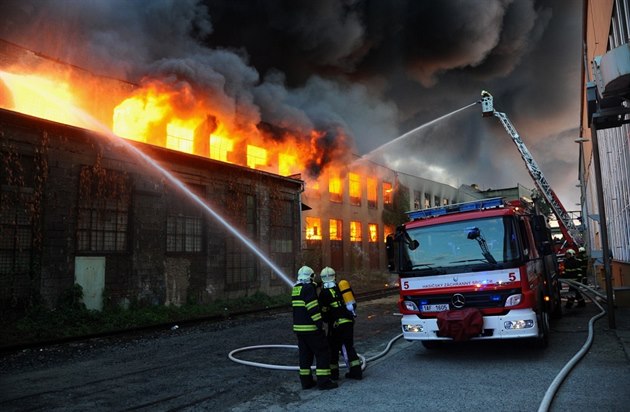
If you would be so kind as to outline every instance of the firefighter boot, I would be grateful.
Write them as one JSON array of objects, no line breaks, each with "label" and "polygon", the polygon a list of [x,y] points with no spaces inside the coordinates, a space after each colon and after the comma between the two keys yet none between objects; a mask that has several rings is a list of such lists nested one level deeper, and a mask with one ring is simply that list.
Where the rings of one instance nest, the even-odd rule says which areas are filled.
[{"label": "firefighter boot", "polygon": [[359,366],[355,366],[351,367],[349,372],[345,374],[345,377],[350,379],[361,380],[362,378],[362,372],[360,364]]},{"label": "firefighter boot", "polygon": [[309,376],[300,376],[300,380],[302,388],[303,389],[308,389],[312,388],[317,385],[316,384],[312,376],[308,375]]},{"label": "firefighter boot", "polygon": [[338,365],[331,365],[331,379],[335,381],[338,380],[339,380],[339,369]]},{"label": "firefighter boot", "polygon": [[317,385],[320,390],[325,390],[334,389],[338,387],[338,384],[330,379],[331,378],[327,378],[325,379],[318,379],[318,381]]},{"label": "firefighter boot", "polygon": [[568,309],[572,308],[574,302],[574,298],[569,298],[566,303],[565,308]]}]

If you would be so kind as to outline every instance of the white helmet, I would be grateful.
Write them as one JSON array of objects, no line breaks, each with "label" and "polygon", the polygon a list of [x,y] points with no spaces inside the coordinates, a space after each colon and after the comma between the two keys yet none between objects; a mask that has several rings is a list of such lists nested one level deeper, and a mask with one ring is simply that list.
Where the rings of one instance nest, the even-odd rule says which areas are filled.
[{"label": "white helmet", "polygon": [[335,272],[332,268],[328,267],[324,267],[326,268],[323,268],[320,274],[320,275],[322,282],[335,282]]},{"label": "white helmet", "polygon": [[567,249],[565,253],[565,254],[569,256],[573,256],[575,255],[575,251],[572,249]]},{"label": "white helmet", "polygon": [[297,279],[300,282],[306,283],[311,282],[315,273],[311,267],[307,266],[303,266],[298,270],[298,274]]},{"label": "white helmet", "polygon": [[578,251],[581,253],[585,252],[586,251],[584,247],[579,247]]}]

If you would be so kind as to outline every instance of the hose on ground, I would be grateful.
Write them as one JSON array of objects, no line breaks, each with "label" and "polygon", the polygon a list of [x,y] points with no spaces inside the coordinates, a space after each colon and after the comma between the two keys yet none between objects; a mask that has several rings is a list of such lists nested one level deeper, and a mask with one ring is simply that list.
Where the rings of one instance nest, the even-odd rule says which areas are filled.
[{"label": "hose on ground", "polygon": [[538,412],[547,412],[555,396],[561,385],[572,369],[586,353],[592,344],[593,338],[593,328],[594,322],[605,315],[606,311],[602,305],[593,296],[595,295],[603,299],[603,295],[590,287],[578,282],[571,280],[563,279],[560,281],[569,285],[585,289],[587,290],[583,292],[589,297],[589,299],[598,306],[601,312],[590,319],[588,329],[588,336],[586,341],[579,351],[574,356],[562,369],[554,379],[548,388],[539,407]]},{"label": "hose on ground", "polygon": [[[604,308],[595,297],[605,301],[605,295],[590,287],[581,283],[563,278],[560,282],[583,289],[584,293],[594,303],[599,307],[600,312],[589,320],[587,340],[578,352],[569,361],[562,369],[554,379],[548,388],[539,407],[538,412],[547,412],[555,396],[561,385],[575,365],[582,359],[592,344],[593,340],[593,324],[607,313]],[[278,365],[261,363],[239,359],[235,356],[237,353],[252,350],[271,348],[280,348],[297,349],[297,345],[256,345],[236,349],[231,351],[227,356],[234,362],[250,366],[279,370],[291,370],[295,371],[299,370],[299,366]],[[383,351],[367,359],[360,354],[358,355],[362,362],[362,371],[366,368],[368,363],[376,360],[384,356],[388,353],[395,341],[401,338],[404,335],[401,333],[390,340]]]},{"label": "hose on ground", "polygon": [[[235,356],[238,353],[253,350],[275,348],[299,349],[297,345],[273,344],[268,345],[257,345],[244,347],[233,350],[228,354],[229,359],[235,362],[249,366],[259,367],[268,369],[281,370],[291,370],[298,371],[300,366],[279,365],[256,362],[240,359]],[[367,363],[371,362],[385,355],[391,348],[394,342],[404,335],[401,333],[390,340],[383,351],[367,359],[363,355],[358,354],[362,364],[361,368],[363,371],[367,367]]]}]

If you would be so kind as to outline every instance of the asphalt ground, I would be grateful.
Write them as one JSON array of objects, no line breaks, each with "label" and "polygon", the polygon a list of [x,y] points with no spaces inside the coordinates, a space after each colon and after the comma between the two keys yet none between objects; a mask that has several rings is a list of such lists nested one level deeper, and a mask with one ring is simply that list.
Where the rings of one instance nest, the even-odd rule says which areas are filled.
[{"label": "asphalt ground", "polygon": [[[372,411],[401,409],[443,412],[452,409],[472,411],[536,411],[554,377],[583,346],[588,335],[589,320],[598,315],[600,309],[593,303],[565,311],[563,318],[552,323],[550,345],[545,351],[532,350],[525,342],[482,341],[448,345],[443,349],[432,351],[395,337],[400,334],[400,317],[396,315],[396,295],[360,303],[355,333],[356,348],[367,360],[380,356],[368,363],[362,381],[340,380],[338,389],[327,391],[301,390],[296,371],[277,370],[243,365],[228,359],[228,352],[242,347],[275,344],[295,345],[295,338],[290,329],[290,313],[262,314],[210,324],[187,326],[139,335],[97,339],[30,349],[4,355],[0,360],[0,411],[100,411],[121,410],[162,411],[346,411],[353,409]],[[609,328],[606,315],[594,322],[594,340],[584,357],[571,370],[554,396],[549,410],[558,412],[582,410],[620,412],[630,410],[630,308],[615,308],[616,328]],[[239,358],[273,365],[297,365],[297,350],[265,349],[243,352]]]}]

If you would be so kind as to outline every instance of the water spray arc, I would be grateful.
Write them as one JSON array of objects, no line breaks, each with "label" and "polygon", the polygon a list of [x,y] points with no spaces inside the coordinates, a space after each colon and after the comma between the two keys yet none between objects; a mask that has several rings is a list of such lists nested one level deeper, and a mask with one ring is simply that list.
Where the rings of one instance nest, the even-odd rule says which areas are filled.
[{"label": "water spray arc", "polygon": [[246,246],[271,268],[290,288],[295,283],[255,245],[253,241],[241,233],[202,199],[188,188],[186,185],[144,152],[123,138],[116,135],[106,126],[86,112],[79,108],[73,107],[72,109],[78,117],[82,118],[86,123],[94,126],[93,129],[106,136],[117,145],[122,145],[147,165],[161,174],[165,179],[186,196],[195,203],[202,207],[206,212]]},{"label": "water spray arc", "polygon": [[361,157],[365,158],[369,158],[373,154],[395,143],[412,135],[418,131],[433,124],[473,106],[479,103],[479,101],[476,101],[461,108],[453,111],[433,120],[423,124],[411,130],[388,142],[374,149],[368,153]]}]

